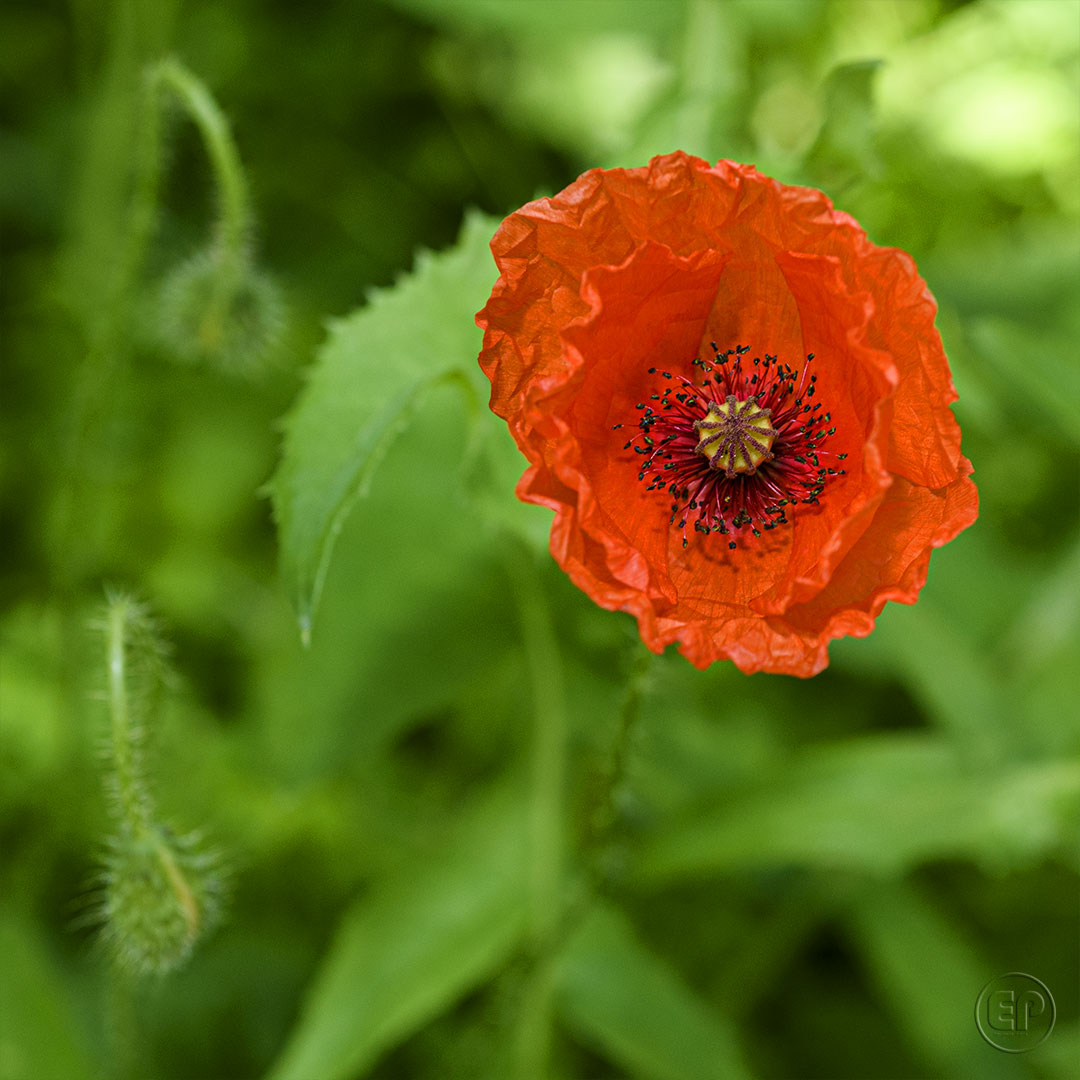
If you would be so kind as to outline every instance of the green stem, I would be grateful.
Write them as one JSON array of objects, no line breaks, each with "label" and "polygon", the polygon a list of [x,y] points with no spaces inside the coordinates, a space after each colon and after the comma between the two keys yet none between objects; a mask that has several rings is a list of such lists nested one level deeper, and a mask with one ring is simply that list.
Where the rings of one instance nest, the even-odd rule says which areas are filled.
[{"label": "green stem", "polygon": [[553,1008],[553,973],[551,953],[562,914],[565,853],[564,798],[568,726],[562,665],[550,616],[531,553],[520,544],[509,570],[518,608],[534,705],[534,728],[531,761],[531,801],[529,823],[530,875],[530,935],[534,965],[526,988],[515,1048],[515,1074],[523,1080],[532,1080],[547,1075]]},{"label": "green stem", "polygon": [[200,327],[200,340],[210,350],[217,346],[225,329],[234,298],[248,271],[250,231],[253,222],[247,185],[239,155],[226,118],[203,83],[175,59],[169,58],[155,65],[151,72],[151,86],[170,91],[195,125],[201,137],[213,171],[219,204],[214,250],[216,269],[214,288]]},{"label": "green stem", "polygon": [[[530,671],[535,688],[546,673],[562,713],[561,726],[555,713],[536,708],[537,729],[534,741],[533,777],[533,964],[524,985],[514,1052],[514,1076],[519,1080],[542,1080],[548,1073],[559,948],[585,915],[605,876],[604,857],[618,821],[617,799],[625,781],[644,690],[654,657],[643,647],[636,653],[627,684],[605,773],[602,803],[595,814],[585,852],[588,862],[585,890],[570,904],[562,903],[562,816],[566,737],[565,709],[562,703],[561,669],[551,664],[558,661],[557,646],[545,608],[533,609],[524,582],[518,582],[523,627],[533,621],[532,631],[523,633],[531,654]],[[552,838],[545,833],[550,822],[556,822],[557,855],[546,863],[538,857]],[[534,571],[530,585],[536,586]]]},{"label": "green stem", "polygon": [[151,810],[145,789],[140,780],[140,766],[129,691],[130,672],[128,668],[130,624],[133,613],[131,602],[121,597],[109,602],[106,627],[108,667],[108,697],[112,746],[112,764],[115,772],[117,796],[121,820],[136,841],[146,840],[152,833]]},{"label": "green stem", "polygon": [[607,818],[613,822],[617,816],[617,798],[627,778],[630,753],[641,711],[641,704],[646,684],[656,656],[640,644],[636,649],[622,705],[620,709],[618,726],[613,744],[607,792]]},{"label": "green stem", "polygon": [[247,185],[237,149],[224,115],[203,83],[175,59],[170,58],[160,62],[151,69],[151,85],[166,88],[173,93],[199,131],[214,173],[215,184],[220,200],[218,240],[227,253],[244,252],[252,222]]},{"label": "green stem", "polygon": [[555,1018],[555,1000],[556,955],[551,947],[535,958],[525,980],[519,1005],[520,1013],[512,1051],[511,1074],[514,1080],[546,1080],[550,1073],[551,1039]]},{"label": "green stem", "polygon": [[[130,84],[138,62],[133,55],[133,11],[129,4],[116,5],[116,48],[123,60],[113,61],[125,71],[123,81],[112,92],[119,103],[111,110],[102,110],[98,125],[110,136],[91,148],[91,162],[107,156],[108,165],[127,174],[132,156],[135,162],[134,197],[124,228],[117,219],[108,250],[84,240],[83,261],[93,263],[106,280],[83,313],[88,348],[75,375],[70,420],[57,501],[53,560],[60,593],[66,594],[90,566],[92,573],[101,546],[100,488],[106,485],[114,463],[110,428],[115,421],[116,403],[130,345],[124,316],[140,271],[156,214],[160,169],[160,123],[158,106],[151,92],[144,93],[136,116],[120,130],[104,126],[110,111],[117,111],[131,99]],[[96,194],[108,185],[89,165],[85,186]],[[117,151],[102,143],[119,143]],[[87,287],[80,279],[80,293]]]},{"label": "green stem", "polygon": [[252,220],[246,181],[227,121],[203,84],[175,59],[167,59],[151,65],[146,71],[134,150],[135,172],[129,222],[117,250],[113,280],[108,288],[102,314],[89,327],[89,348],[77,378],[65,481],[61,486],[57,510],[57,566],[64,591],[77,579],[84,561],[92,561],[92,553],[84,552],[81,560],[72,554],[79,549],[76,534],[93,514],[87,511],[94,494],[83,473],[82,462],[91,444],[108,445],[103,434],[95,439],[95,429],[107,426],[113,411],[117,382],[129,352],[126,312],[140,276],[158,216],[162,168],[162,90],[169,92],[176,98],[199,131],[212,168],[219,201],[219,216],[215,231],[217,267],[215,288],[202,323],[202,335],[212,344],[221,337],[236,290],[242,285],[248,266],[248,241]]},{"label": "green stem", "polygon": [[529,654],[536,718],[532,764],[533,799],[530,825],[533,855],[532,890],[533,901],[532,934],[538,944],[547,940],[558,921],[558,905],[563,867],[563,800],[565,785],[565,747],[567,731],[560,659],[548,616],[537,591],[523,617],[526,645]]},{"label": "green stem", "polygon": [[147,1075],[141,1064],[141,1043],[138,1019],[136,1013],[136,995],[131,974],[113,966],[109,972],[105,986],[106,1033],[111,1056],[109,1063],[109,1074],[119,1080],[132,1080]]},{"label": "green stem", "polygon": [[561,660],[548,609],[542,593],[532,555],[522,548],[510,578],[517,602],[534,707],[534,727],[531,760],[532,797],[529,823],[531,860],[531,933],[534,943],[539,945],[547,940],[558,921],[558,904],[563,868],[563,799],[565,783],[565,749],[567,725]]},{"label": "green stem", "polygon": [[119,308],[112,320],[113,327],[118,328],[122,322],[122,310],[139,277],[146,254],[152,239],[157,218],[162,168],[162,122],[160,101],[152,74],[148,74],[144,81],[135,153],[135,172],[129,224],[116,290],[116,303]]},{"label": "green stem", "polygon": [[606,874],[606,855],[617,829],[619,814],[618,800],[627,780],[630,755],[641,711],[641,702],[655,655],[639,644],[635,652],[606,765],[603,771],[603,784],[601,796],[590,824],[590,830],[586,847],[589,858],[589,876],[594,890],[600,886]]}]

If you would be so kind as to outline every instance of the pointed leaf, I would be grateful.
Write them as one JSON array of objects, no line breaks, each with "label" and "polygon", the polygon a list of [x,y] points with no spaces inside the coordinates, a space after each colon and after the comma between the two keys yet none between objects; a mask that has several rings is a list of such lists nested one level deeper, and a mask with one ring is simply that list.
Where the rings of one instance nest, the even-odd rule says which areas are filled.
[{"label": "pointed leaf", "polygon": [[612,1060],[642,1080],[738,1080],[749,1075],[736,1042],[732,1025],[695,995],[675,971],[638,940],[628,919],[614,907],[599,905],[593,908],[569,941],[562,956],[557,977],[561,1012],[568,1023],[587,1041],[596,1045]]},{"label": "pointed leaf", "polygon": [[941,912],[908,885],[890,884],[868,889],[850,911],[849,923],[872,980],[907,1038],[912,1052],[923,1059],[928,1075],[997,1077],[1015,1075],[1008,1057],[985,1044],[977,1034],[973,1013],[979,992],[989,979],[997,974]]},{"label": "pointed leaf", "polygon": [[643,879],[668,880],[749,867],[796,865],[858,869],[888,875],[933,858],[975,858],[992,867],[1010,866],[1049,851],[1067,849],[1080,811],[1080,763],[1073,761],[1032,762],[979,768],[940,738],[896,735],[812,748],[741,794],[657,832],[642,850],[639,870]]},{"label": "pointed leaf", "polygon": [[483,305],[497,274],[487,245],[497,223],[477,214],[467,220],[457,247],[441,255],[422,254],[413,273],[391,289],[375,292],[366,307],[332,324],[296,406],[286,420],[283,459],[270,485],[281,546],[281,571],[306,641],[337,534],[355,501],[365,493],[373,473],[393,440],[404,430],[424,391],[443,378],[473,378],[481,339],[473,314]]},{"label": "pointed leaf", "polygon": [[464,821],[440,857],[376,888],[356,902],[346,915],[310,994],[298,1026],[271,1074],[271,1080],[343,1080],[363,1074],[379,1056],[431,1020],[500,965],[523,935],[526,918],[526,869],[523,848],[524,812],[517,792],[501,791],[483,800]]}]

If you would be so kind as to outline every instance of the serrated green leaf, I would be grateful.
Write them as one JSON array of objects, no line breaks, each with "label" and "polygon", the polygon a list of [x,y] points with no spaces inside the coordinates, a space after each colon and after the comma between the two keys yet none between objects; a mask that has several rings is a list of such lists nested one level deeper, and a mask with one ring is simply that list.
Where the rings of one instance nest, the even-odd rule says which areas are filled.
[{"label": "serrated green leaf", "polygon": [[271,1074],[271,1080],[343,1080],[363,1074],[380,1055],[428,1022],[499,966],[519,941],[526,924],[527,870],[522,838],[525,828],[524,806],[518,791],[500,789],[476,805],[437,858],[372,889],[348,911],[312,989],[298,1025]]},{"label": "serrated green leaf", "polygon": [[[498,670],[517,661],[520,645],[515,609],[505,600],[506,572],[493,532],[506,526],[502,520],[489,529],[487,506],[503,508],[508,522],[515,507],[550,517],[550,512],[518,502],[512,495],[516,473],[499,488],[500,478],[457,467],[465,452],[469,424],[454,388],[437,386],[423,398],[410,433],[392,448],[338,538],[320,602],[316,640],[312,648],[300,650],[289,640],[281,656],[268,655],[256,708],[262,732],[288,776],[299,777],[340,768],[343,756],[356,754],[375,770],[374,756],[406,726],[442,715],[470,715],[469,686],[493,692],[492,714],[512,725],[525,715],[514,712],[515,690],[500,698]],[[484,415],[485,451],[498,436],[513,442],[497,416]],[[303,740],[296,737],[296,715],[305,715]],[[483,514],[475,511],[480,492],[486,501]],[[365,797],[364,807],[375,815],[373,799]]]},{"label": "serrated green leaf", "polygon": [[641,851],[640,874],[644,880],[665,881],[753,867],[788,865],[847,868],[891,876],[930,858],[974,858],[989,866],[1009,865],[1067,845],[1075,831],[1080,802],[1080,763],[1073,761],[1035,762],[980,769],[942,739],[922,736],[891,735],[810,749],[741,795],[727,797],[721,805],[658,831]]},{"label": "serrated green leaf", "polygon": [[729,1022],[703,1002],[669,965],[640,942],[627,918],[615,908],[600,903],[592,909],[566,945],[557,974],[560,1011],[566,1020],[585,1040],[598,1046],[609,1058],[642,1080],[738,1080],[749,1075]]},{"label": "serrated green leaf", "polygon": [[364,494],[376,468],[392,442],[404,430],[424,391],[446,378],[473,379],[482,336],[473,320],[497,277],[488,246],[496,222],[477,214],[468,217],[457,246],[444,254],[421,256],[413,273],[392,288],[374,293],[366,307],[332,324],[296,406],[286,420],[283,459],[270,486],[279,533],[281,570],[288,594],[295,605],[303,638],[307,639],[336,538],[353,504]]}]

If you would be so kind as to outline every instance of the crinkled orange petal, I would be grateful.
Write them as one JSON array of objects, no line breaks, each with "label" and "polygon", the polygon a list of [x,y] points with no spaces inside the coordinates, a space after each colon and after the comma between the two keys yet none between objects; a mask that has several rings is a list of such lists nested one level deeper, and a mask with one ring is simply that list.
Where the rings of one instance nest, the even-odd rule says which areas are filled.
[{"label": "crinkled orange petal", "polygon": [[[602,606],[634,614],[644,642],[656,652],[673,643],[698,667],[728,658],[746,672],[763,670],[809,677],[827,665],[827,642],[843,635],[866,635],[887,599],[913,603],[926,578],[930,552],[974,521],[978,502],[950,406],[956,395],[934,320],[937,307],[907,254],[873,245],[856,222],[812,189],[785,186],[735,162],[705,162],[676,152],[632,170],[589,171],[554,198],[532,202],[506,219],[491,243],[501,276],[477,322],[485,331],[480,363],[492,384],[491,408],[504,418],[530,464],[517,488],[520,498],[553,508],[551,552],[575,583]],[[778,354],[797,369],[808,352],[816,354],[817,389],[832,418],[831,452],[845,455],[845,475],[832,478],[815,506],[796,506],[789,523],[732,552],[725,537],[698,534],[685,546],[664,499],[646,491],[624,442],[639,403],[650,397],[649,367],[686,373],[712,342]]]}]

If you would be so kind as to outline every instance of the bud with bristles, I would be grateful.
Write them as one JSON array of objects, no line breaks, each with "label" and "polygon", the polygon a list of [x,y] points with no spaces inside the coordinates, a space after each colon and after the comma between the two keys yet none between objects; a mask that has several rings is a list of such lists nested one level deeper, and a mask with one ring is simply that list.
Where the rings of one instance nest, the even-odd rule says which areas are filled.
[{"label": "bud with bristles", "polygon": [[212,248],[181,263],[166,278],[161,286],[155,320],[158,339],[168,352],[184,361],[216,367],[230,374],[253,375],[264,369],[271,363],[280,344],[285,324],[284,311],[280,291],[272,279],[252,266],[245,255],[235,266]]},{"label": "bud with bristles", "polygon": [[100,917],[103,941],[118,967],[137,975],[162,975],[183,964],[198,941],[220,916],[224,887],[219,855],[199,850],[197,835],[179,836],[160,823],[144,773],[145,733],[155,724],[159,693],[167,674],[165,648],[145,607],[123,594],[109,594],[104,618],[97,624],[106,637],[110,734],[106,749],[109,771],[106,784],[115,831],[108,841],[101,877]]}]

